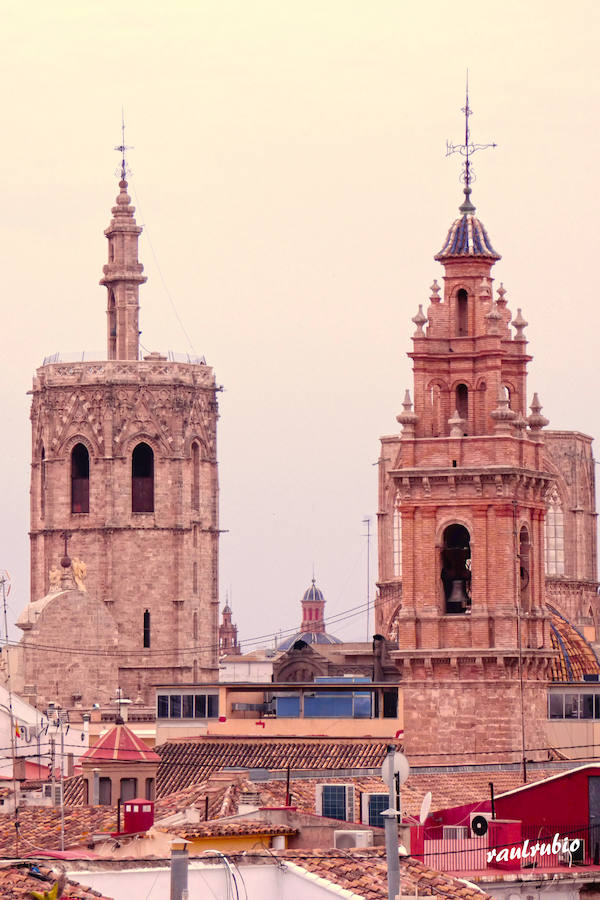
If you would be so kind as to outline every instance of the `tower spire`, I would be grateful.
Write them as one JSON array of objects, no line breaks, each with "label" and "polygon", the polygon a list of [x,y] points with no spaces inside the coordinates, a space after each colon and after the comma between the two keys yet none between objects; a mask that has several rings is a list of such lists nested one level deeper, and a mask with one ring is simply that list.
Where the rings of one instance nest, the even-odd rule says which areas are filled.
[{"label": "tower spire", "polygon": [[126,151],[131,148],[125,144],[125,132],[124,115],[122,112],[122,142],[116,149],[121,155],[119,194],[112,209],[112,218],[109,226],[104,232],[108,240],[108,262],[103,268],[103,277],[99,283],[107,287],[107,328],[108,334],[107,347],[108,359],[137,360],[139,353],[139,286],[147,280],[143,274],[143,266],[138,260],[138,241],[142,228],[136,224],[134,216],[135,209],[128,194]]},{"label": "tower spire", "polygon": [[464,214],[471,214],[475,212],[475,208],[470,199],[472,190],[471,186],[476,177],[472,168],[471,157],[478,150],[496,147],[496,143],[478,144],[472,142],[468,117],[473,114],[469,104],[469,91],[468,70],[467,68],[466,79],[466,98],[465,105],[461,110],[465,117],[465,133],[464,144],[453,144],[447,140],[446,157],[458,152],[464,159],[462,172],[460,178],[464,185],[465,199],[459,208],[460,212]]}]

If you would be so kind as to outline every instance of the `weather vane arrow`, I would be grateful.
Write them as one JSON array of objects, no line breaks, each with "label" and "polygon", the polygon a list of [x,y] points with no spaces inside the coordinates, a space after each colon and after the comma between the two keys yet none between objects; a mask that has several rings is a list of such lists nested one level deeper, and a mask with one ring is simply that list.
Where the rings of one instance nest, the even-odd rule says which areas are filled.
[{"label": "weather vane arrow", "polygon": [[131,146],[125,144],[125,134],[124,111],[122,108],[122,125],[121,129],[122,133],[122,140],[120,145],[113,148],[122,155],[121,165],[117,172],[120,176],[121,180],[125,182],[127,174],[131,174],[131,170],[127,164],[126,159],[126,151],[130,149],[135,149]]},{"label": "weather vane arrow", "polygon": [[463,168],[460,179],[464,186],[465,200],[459,210],[465,213],[474,212],[476,207],[470,202],[471,186],[475,179],[475,175],[470,158],[476,151],[496,147],[496,143],[479,144],[472,142],[469,125],[469,116],[473,114],[469,104],[468,70],[467,69],[466,90],[466,102],[462,110],[465,117],[465,134],[464,143],[454,144],[449,141],[446,142],[446,157],[458,153],[464,158]]}]

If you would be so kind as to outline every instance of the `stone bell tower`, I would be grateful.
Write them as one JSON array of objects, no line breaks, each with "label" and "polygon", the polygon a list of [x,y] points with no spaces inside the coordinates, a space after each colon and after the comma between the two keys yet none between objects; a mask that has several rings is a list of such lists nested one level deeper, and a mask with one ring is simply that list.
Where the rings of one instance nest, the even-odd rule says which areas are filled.
[{"label": "stone bell tower", "polygon": [[[22,621],[42,623],[34,604],[53,592],[50,573],[63,555],[63,533],[69,536],[69,553],[86,567],[86,594],[102,607],[102,615],[89,621],[90,634],[99,621],[113,620],[117,662],[116,684],[106,684],[101,672],[94,682],[90,665],[86,684],[81,684],[81,668],[71,680],[67,671],[56,687],[63,695],[49,698],[69,707],[72,696],[83,695],[83,704],[104,701],[119,688],[131,699],[152,703],[152,683],[212,680],[217,676],[218,634],[218,490],[216,432],[218,412],[214,371],[201,359],[154,352],[139,358],[139,286],[147,281],[137,255],[141,227],[136,224],[124,170],[107,231],[108,259],[101,282],[107,289],[107,349],[105,359],[79,354],[76,363],[59,354],[46,359],[35,375],[32,388],[31,551],[31,611]],[[71,632],[67,621],[61,640],[73,647],[73,658],[87,644],[89,634]],[[59,604],[61,594],[54,592],[53,605]]]},{"label": "stone bell tower", "polygon": [[535,393],[527,415],[527,346],[521,309],[512,319],[502,284],[494,296],[492,270],[499,257],[482,222],[476,217],[468,181],[464,201],[436,259],[443,265],[443,289],[434,281],[426,314],[421,305],[413,320],[414,407],[408,390],[398,419],[403,433],[382,438],[379,491],[379,588],[376,629],[399,643],[395,657],[404,687],[407,748],[415,754],[520,748],[522,737],[520,712],[527,708],[526,739],[535,748],[535,730],[546,717],[545,690],[553,654],[545,597],[544,534],[546,499],[555,477],[545,469],[543,427],[548,424]]}]

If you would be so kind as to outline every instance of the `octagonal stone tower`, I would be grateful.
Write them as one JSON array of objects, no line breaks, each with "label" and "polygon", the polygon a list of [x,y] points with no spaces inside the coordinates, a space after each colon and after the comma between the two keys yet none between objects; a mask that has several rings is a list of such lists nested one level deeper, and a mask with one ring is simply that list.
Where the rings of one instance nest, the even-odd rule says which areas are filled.
[{"label": "octagonal stone tower", "polygon": [[[115,622],[118,657],[118,684],[80,684],[62,683],[60,701],[69,707],[72,696],[83,695],[83,705],[119,688],[128,696],[150,702],[151,683],[214,680],[217,675],[218,619],[218,489],[216,438],[218,410],[214,372],[201,358],[178,361],[155,352],[139,359],[139,286],[146,281],[138,256],[139,233],[124,178],[107,228],[108,260],[101,283],[107,287],[108,344],[106,358],[68,363],[58,355],[46,360],[35,374],[32,391],[31,548],[31,604],[51,593],[51,571],[64,553],[63,533],[68,533],[68,553],[86,566],[86,592],[109,611]],[[65,621],[64,641],[75,646],[85,645],[88,634],[71,633]]]}]

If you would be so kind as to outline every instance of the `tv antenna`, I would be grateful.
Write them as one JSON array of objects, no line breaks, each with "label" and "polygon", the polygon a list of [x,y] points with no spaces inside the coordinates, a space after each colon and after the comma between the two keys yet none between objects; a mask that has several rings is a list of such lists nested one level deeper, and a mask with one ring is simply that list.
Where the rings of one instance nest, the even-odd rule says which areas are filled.
[{"label": "tv antenna", "polygon": [[471,213],[475,211],[475,206],[470,202],[471,186],[475,179],[475,174],[472,167],[471,158],[474,153],[480,150],[497,147],[496,143],[479,144],[472,142],[469,124],[469,117],[473,112],[469,104],[469,86],[467,69],[466,82],[466,101],[462,111],[465,117],[465,132],[464,143],[454,144],[447,140],[446,145],[446,157],[458,153],[464,158],[460,180],[464,185],[465,200],[459,210],[464,213]]}]

